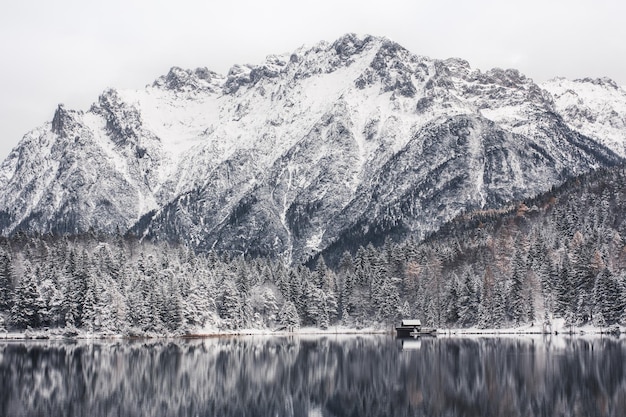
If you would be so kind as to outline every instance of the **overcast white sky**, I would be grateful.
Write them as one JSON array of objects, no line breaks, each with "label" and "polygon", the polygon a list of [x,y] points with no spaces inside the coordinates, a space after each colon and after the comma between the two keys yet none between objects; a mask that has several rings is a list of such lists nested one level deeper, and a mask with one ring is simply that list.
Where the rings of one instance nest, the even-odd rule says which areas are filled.
[{"label": "overcast white sky", "polygon": [[224,74],[232,64],[259,63],[266,55],[292,51],[304,44],[310,45],[322,40],[332,41],[348,32],[387,36],[415,53],[435,58],[462,57],[475,68],[514,67],[538,82],[560,75],[570,78],[607,76],[626,86],[626,3],[621,0],[414,0],[360,1],[320,0],[303,2],[274,0],[203,1],[195,0],[116,0],[100,1],[78,0],[25,0],[4,2],[0,20],[0,160],[4,159],[25,133],[51,119],[58,102],[70,108],[87,110],[105,88],[142,88],[174,66],[193,68],[204,66]]}]

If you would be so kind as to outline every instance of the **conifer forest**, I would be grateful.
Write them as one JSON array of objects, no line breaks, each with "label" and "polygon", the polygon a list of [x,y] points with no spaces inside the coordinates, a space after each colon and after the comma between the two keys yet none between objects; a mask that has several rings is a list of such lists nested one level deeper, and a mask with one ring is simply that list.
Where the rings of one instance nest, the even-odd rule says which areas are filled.
[{"label": "conifer forest", "polygon": [[180,244],[141,241],[132,236],[87,234],[78,236],[30,235],[23,233],[0,241],[0,330],[56,329],[71,334],[79,332],[133,335],[184,335],[204,329],[214,330],[323,328],[335,326],[388,328],[404,317],[419,317],[425,325],[441,328],[498,328],[531,325],[548,327],[555,318],[563,318],[568,326],[593,325],[607,328],[626,321],[626,215],[626,170],[622,166],[577,177],[543,195],[499,210],[468,213],[457,218],[422,242],[389,238],[379,247],[366,242],[353,252],[323,253],[305,265],[285,265],[280,258],[251,258],[237,253],[195,252]]}]

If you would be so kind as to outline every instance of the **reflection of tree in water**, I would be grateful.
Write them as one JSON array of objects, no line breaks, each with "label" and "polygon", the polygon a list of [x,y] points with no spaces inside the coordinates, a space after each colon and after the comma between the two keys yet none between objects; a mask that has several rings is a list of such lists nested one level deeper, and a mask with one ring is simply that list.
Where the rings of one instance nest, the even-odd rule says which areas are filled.
[{"label": "reflection of tree in water", "polygon": [[0,345],[0,415],[27,416],[33,415],[234,416],[529,416],[621,416],[626,414],[626,375],[624,365],[626,350],[622,342],[610,339],[587,340],[556,338],[551,341],[514,339],[425,339],[412,350],[402,350],[400,344],[390,338],[337,338],[228,338],[185,341],[93,343],[12,343]]}]

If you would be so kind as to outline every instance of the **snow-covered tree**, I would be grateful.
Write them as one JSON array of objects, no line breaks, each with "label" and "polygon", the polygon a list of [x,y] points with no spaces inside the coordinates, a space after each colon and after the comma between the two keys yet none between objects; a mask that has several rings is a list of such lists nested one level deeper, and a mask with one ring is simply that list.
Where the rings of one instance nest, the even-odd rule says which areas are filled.
[{"label": "snow-covered tree", "polygon": [[10,252],[1,247],[0,248],[0,311],[5,311],[9,309],[12,301],[12,291],[13,281],[11,267],[11,259]]},{"label": "snow-covered tree", "polygon": [[223,283],[221,299],[219,306],[220,317],[222,318],[227,328],[235,329],[238,328],[241,322],[242,304],[240,294],[235,284],[229,280],[225,280]]},{"label": "snow-covered tree", "polygon": [[286,301],[278,313],[278,322],[289,330],[291,331],[300,327],[300,319],[297,312],[295,305],[290,301]]},{"label": "snow-covered tree", "polygon": [[603,325],[613,325],[618,323],[624,310],[624,299],[621,288],[618,282],[612,275],[608,269],[603,269],[598,275],[595,285],[594,294],[594,304],[598,314],[594,315],[596,323]]},{"label": "snow-covered tree", "polygon": [[20,329],[24,329],[28,327],[36,327],[40,325],[40,318],[39,313],[41,309],[39,294],[35,274],[29,262],[25,260],[23,268],[23,273],[15,289],[13,296],[13,303],[10,316],[10,322],[13,327]]}]

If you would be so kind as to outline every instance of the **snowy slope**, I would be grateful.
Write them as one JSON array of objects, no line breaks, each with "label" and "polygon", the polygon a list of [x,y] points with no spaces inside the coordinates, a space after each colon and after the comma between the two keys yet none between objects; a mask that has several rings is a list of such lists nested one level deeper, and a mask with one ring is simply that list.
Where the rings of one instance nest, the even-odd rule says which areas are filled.
[{"label": "snowy slope", "polygon": [[[166,238],[185,240],[202,249],[214,248],[257,255],[282,255],[286,261],[302,261],[331,245],[343,248],[351,242],[362,244],[394,233],[421,238],[460,212],[478,208],[495,207],[548,189],[571,175],[618,161],[614,154],[571,130],[555,114],[549,94],[515,70],[473,71],[466,62],[458,59],[439,61],[417,56],[392,42],[376,38],[358,38],[347,36],[330,45],[322,44],[291,57],[281,75],[241,86],[237,93],[264,109],[266,120],[281,120],[294,128],[288,134],[276,132],[282,146],[268,157],[266,144],[250,153],[241,151],[230,156],[211,173],[205,185],[185,195],[145,219],[134,230],[153,239]],[[282,91],[281,95],[259,95],[259,91]],[[292,106],[303,106],[304,112],[289,112]],[[239,123],[247,123],[245,113]],[[285,79],[289,88],[281,88]]]},{"label": "snowy slope", "polygon": [[325,42],[284,55],[272,55],[259,65],[234,66],[225,77],[203,68],[192,70],[174,69],[144,89],[135,91],[106,90],[87,113],[58,108],[53,122],[29,133],[0,168],[0,225],[5,235],[20,229],[77,233],[93,227],[109,233],[117,228],[155,239],[186,241],[201,250],[212,248],[256,255],[280,256],[288,262],[301,261],[332,245],[340,248],[383,238],[388,235],[422,237],[462,211],[500,206],[510,201],[539,193],[575,174],[620,162],[620,158],[605,147],[574,130],[557,113],[552,96],[517,71],[496,69],[482,73],[461,59],[435,60],[417,55],[384,38],[347,35],[330,44]]},{"label": "snowy slope", "polygon": [[557,111],[571,128],[598,141],[623,157],[626,156],[626,91],[609,78],[568,80],[563,78],[556,78],[543,84],[542,87],[552,94]]}]

